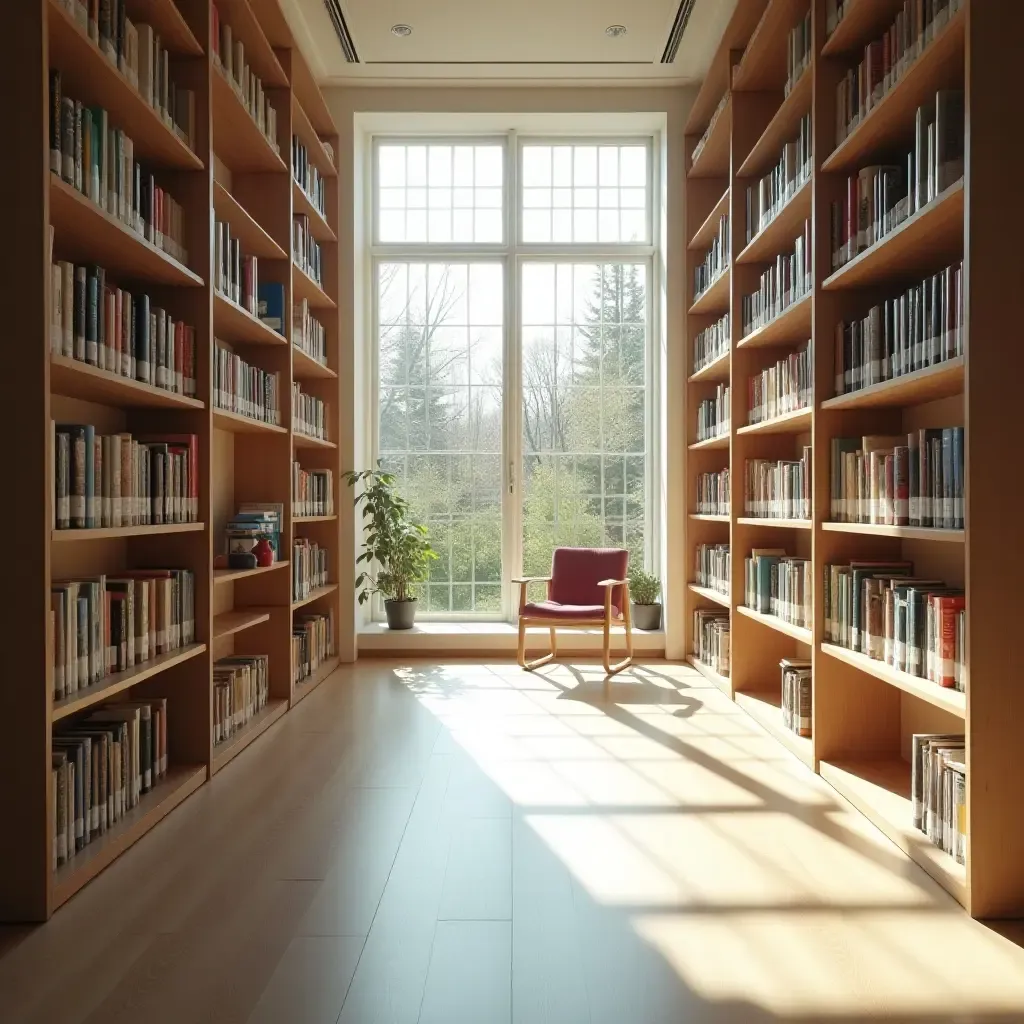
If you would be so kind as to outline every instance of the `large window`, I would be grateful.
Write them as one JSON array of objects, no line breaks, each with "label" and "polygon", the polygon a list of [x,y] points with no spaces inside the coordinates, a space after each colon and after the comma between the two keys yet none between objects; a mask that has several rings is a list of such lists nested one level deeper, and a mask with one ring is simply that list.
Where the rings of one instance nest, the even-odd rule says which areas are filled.
[{"label": "large window", "polygon": [[426,616],[507,618],[512,612],[510,578],[547,573],[555,545],[626,546],[633,562],[650,564],[655,557],[649,473],[652,462],[651,358],[652,189],[649,139],[575,142],[521,141],[512,135],[498,140],[376,140],[374,151],[373,271],[376,308],[376,454],[395,475],[439,552],[425,594]]}]

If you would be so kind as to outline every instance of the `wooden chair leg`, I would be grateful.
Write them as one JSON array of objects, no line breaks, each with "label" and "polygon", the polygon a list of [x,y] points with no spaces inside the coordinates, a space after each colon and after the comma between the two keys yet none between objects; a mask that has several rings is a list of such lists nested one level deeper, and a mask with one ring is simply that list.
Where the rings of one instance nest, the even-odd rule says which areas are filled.
[{"label": "wooden chair leg", "polygon": [[627,602],[623,615],[623,621],[625,629],[626,658],[615,664],[611,663],[611,623],[610,616],[605,616],[604,629],[603,658],[606,675],[610,676],[618,673],[630,666],[633,660],[633,641],[631,627],[631,618],[630,609]]},{"label": "wooden chair leg", "polygon": [[518,664],[526,671],[532,671],[550,662],[555,658],[556,650],[555,627],[550,627],[551,651],[547,654],[532,661],[526,661],[527,620],[520,616],[519,623],[517,657]]}]

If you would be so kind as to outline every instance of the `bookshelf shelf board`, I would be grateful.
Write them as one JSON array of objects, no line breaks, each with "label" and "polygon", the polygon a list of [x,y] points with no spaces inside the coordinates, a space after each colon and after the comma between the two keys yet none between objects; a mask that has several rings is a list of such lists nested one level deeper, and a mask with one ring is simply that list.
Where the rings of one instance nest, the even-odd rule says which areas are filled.
[{"label": "bookshelf shelf board", "polygon": [[750,348],[776,346],[788,343],[800,343],[809,339],[811,335],[812,307],[813,292],[810,292],[792,304],[765,324],[749,333],[737,343],[737,348]]},{"label": "bookshelf shelf board", "polygon": [[688,383],[696,383],[706,381],[729,381],[731,353],[727,351],[714,361],[693,374],[688,379]]},{"label": "bookshelf shelf board", "polygon": [[960,258],[963,252],[964,216],[964,188],[962,179],[952,185],[888,235],[854,258],[822,282],[822,290],[829,291],[863,287],[882,282],[894,277],[900,278],[933,270]]},{"label": "bookshelf shelf board", "polygon": [[288,345],[287,339],[241,306],[219,292],[214,291],[214,330],[217,338],[227,342],[269,345]]},{"label": "bookshelf shelf board", "polygon": [[687,175],[688,178],[725,178],[729,175],[732,116],[733,110],[731,95],[719,116],[703,148],[697,158],[692,164]]},{"label": "bookshelf shelf board", "polygon": [[798,735],[783,724],[781,699],[778,693],[765,691],[736,691],[735,696],[736,703],[767,732],[810,768],[814,771],[814,752],[811,738]]},{"label": "bookshelf shelf board", "polygon": [[865,408],[896,408],[925,403],[963,393],[965,357],[959,356],[935,365],[845,394],[821,402],[821,410]]},{"label": "bookshelf shelf board", "polygon": [[700,586],[689,582],[688,587],[690,591],[702,598],[722,606],[726,608],[730,608],[730,599],[728,596],[710,588]]},{"label": "bookshelf shelf board", "polygon": [[214,641],[270,620],[270,611],[262,608],[251,608],[228,611],[214,616],[212,634]]},{"label": "bookshelf shelf board", "polygon": [[294,213],[299,214],[305,214],[309,219],[310,232],[315,239],[322,242],[337,242],[337,236],[326,221],[323,216],[298,183],[293,180]]},{"label": "bookshelf shelf board", "polygon": [[812,530],[813,522],[807,519],[794,519],[763,517],[740,517],[736,519],[738,525],[758,527],[764,527],[799,530]]},{"label": "bookshelf shelf board", "polygon": [[712,668],[701,661],[693,655],[688,655],[686,660],[693,668],[723,692],[731,697],[732,693],[731,681],[729,677],[720,675]]},{"label": "bookshelf shelf board", "polygon": [[259,172],[287,172],[288,168],[281,156],[273,149],[247,110],[223,71],[214,66],[212,75],[213,141],[213,151],[235,173]]},{"label": "bookshelf shelf board", "polygon": [[720,449],[728,449],[730,441],[730,436],[727,431],[726,433],[697,442],[689,445],[687,450],[694,451]]},{"label": "bookshelf shelf board", "polygon": [[689,513],[690,520],[729,523],[731,517],[727,514],[713,514]]},{"label": "bookshelf shelf board", "polygon": [[822,529],[827,532],[845,533],[869,536],[893,537],[908,540],[924,540],[958,544],[964,544],[966,539],[965,530],[886,525],[880,524],[835,522],[823,522]]},{"label": "bookshelf shelf board", "polygon": [[786,143],[798,137],[801,117],[810,110],[812,91],[812,69],[808,68],[788,96],[786,96],[764,131],[739,168],[738,178],[757,178],[765,176],[778,161]]},{"label": "bookshelf shelf board", "polygon": [[325,440],[293,430],[293,442],[295,448],[308,448],[335,449],[337,446],[335,442]]},{"label": "bookshelf shelf board", "polygon": [[203,169],[203,162],[165,123],[139,92],[101,51],[57,0],[47,0],[49,65],[61,72],[63,94],[90,106],[100,106],[108,111],[110,122],[125,131],[132,139],[136,158],[160,167],[193,170]]},{"label": "bookshelf shelf board", "polygon": [[159,33],[163,46],[173,54],[192,56],[202,56],[204,51],[173,0],[128,0],[126,7],[127,15],[134,25],[149,24]]},{"label": "bookshelf shelf board", "polygon": [[859,670],[864,672],[951,714],[966,720],[967,714],[967,693],[940,686],[930,681],[893,668],[868,656],[832,643],[821,643],[822,652]]},{"label": "bookshelf shelf board", "polygon": [[282,560],[274,563],[270,566],[247,569],[213,569],[213,581],[215,585],[225,583],[233,582],[237,580],[277,570],[290,564],[289,560]]},{"label": "bookshelf shelf board", "polygon": [[155,657],[146,662],[121,672],[110,674],[93,686],[84,688],[53,702],[52,720],[56,722],[96,704],[107,700],[137,684],[198,655],[207,649],[206,643],[194,643]]},{"label": "bookshelf shelf board", "polygon": [[959,865],[912,825],[911,783],[911,768],[908,762],[894,758],[890,760],[874,760],[835,762],[820,761],[819,771],[823,779],[876,826],[898,847],[920,866],[962,904],[967,905],[967,875],[965,866]]},{"label": "bookshelf shelf board", "polygon": [[294,611],[320,599],[333,593],[338,590],[338,584],[334,583],[313,589],[308,596],[300,600],[293,601],[291,605],[292,610]]},{"label": "bookshelf shelf board", "polygon": [[51,355],[50,376],[50,393],[79,398],[103,404],[140,408],[174,408],[203,409],[205,404],[198,400],[103,370],[91,365],[65,356]]},{"label": "bookshelf shelf board", "polygon": [[689,242],[687,249],[693,251],[703,251],[710,247],[717,236],[721,217],[729,212],[730,188],[727,186],[723,194]]},{"label": "bookshelf shelf board", "polygon": [[774,260],[777,255],[792,248],[794,239],[803,233],[803,223],[811,217],[812,182],[809,176],[804,182],[779,210],[773,218],[750,242],[735,259],[737,264],[761,263]]},{"label": "bookshelf shelf board", "polygon": [[737,611],[743,616],[808,645],[812,644],[812,633],[810,629],[794,625],[783,620],[777,616],[758,612],[744,605],[737,605]]},{"label": "bookshelf shelf board", "polygon": [[[246,61],[252,70],[263,82],[264,90],[268,87],[287,87],[288,79],[251,5],[248,0],[217,0],[221,23],[230,26],[233,40],[242,42]],[[279,116],[283,117],[284,112],[280,111]]]},{"label": "bookshelf shelf board", "polygon": [[847,0],[845,13],[826,42],[821,51],[823,55],[829,56],[856,51],[861,53],[864,45],[882,34],[894,22],[896,15],[904,8],[903,0]]},{"label": "bookshelf shelf board", "polygon": [[872,157],[883,154],[896,145],[912,138],[917,108],[928,101],[934,103],[935,91],[949,87],[963,88],[966,4],[949,19],[946,25],[883,98],[877,103],[852,132],[822,163],[821,170],[826,173],[851,172],[873,162]]},{"label": "bookshelf shelf board", "polygon": [[269,259],[287,260],[287,253],[263,228],[219,181],[214,180],[214,207],[218,219],[229,223],[233,236],[239,239],[246,254]]},{"label": "bookshelf shelf board", "polygon": [[214,746],[211,767],[211,776],[217,773],[283,716],[288,709],[288,700],[270,698],[267,704],[253,718],[226,740]]},{"label": "bookshelf shelf board", "polygon": [[729,293],[730,271],[728,266],[715,280],[693,303],[687,312],[691,314],[726,313],[729,308]]},{"label": "bookshelf shelf board", "polygon": [[337,377],[337,373],[330,368],[318,362],[298,347],[293,345],[292,351],[293,357],[293,378],[298,379],[332,379]]},{"label": "bookshelf shelf board", "polygon": [[330,515],[292,516],[292,523],[306,523],[327,522],[336,521],[338,517],[335,513]]},{"label": "bookshelf shelf board", "polygon": [[96,205],[66,182],[50,173],[50,220],[54,228],[54,252],[56,257],[78,263],[96,264],[129,279],[164,284],[187,286],[203,286],[201,277]]},{"label": "bookshelf shelf board", "polygon": [[71,529],[52,530],[50,539],[54,542],[72,542],[86,540],[98,540],[177,533],[200,532],[205,529],[205,524],[201,522],[169,523],[153,525],[139,525],[103,528]]},{"label": "bookshelf shelf board", "polygon": [[126,814],[102,836],[95,839],[68,863],[58,868],[53,877],[52,903],[54,908],[63,904],[152,828],[205,782],[207,771],[205,764],[170,766],[166,776],[150,792],[142,796],[137,806]]},{"label": "bookshelf shelf board", "polygon": [[307,696],[339,667],[340,661],[339,656],[333,656],[326,661],[308,677],[294,684],[291,702],[292,707]]},{"label": "bookshelf shelf board", "polygon": [[310,309],[336,309],[336,303],[316,281],[300,267],[293,262],[293,283],[294,301],[297,303],[306,298]]},{"label": "bookshelf shelf board", "polygon": [[265,423],[255,419],[222,409],[213,408],[213,425],[216,429],[220,429],[236,433],[264,433],[287,434],[287,429],[282,426]]},{"label": "bookshelf shelf board", "polygon": [[813,410],[809,407],[792,411],[757,423],[744,426],[737,429],[737,435],[776,434],[802,433],[810,430]]},{"label": "bookshelf shelf board", "polygon": [[[733,76],[733,91],[783,91],[787,75],[788,34],[808,12],[808,0],[770,0],[751,36]],[[804,70],[804,76],[809,77],[810,65]]]},{"label": "bookshelf shelf board", "polygon": [[306,147],[310,160],[326,178],[337,178],[337,171],[335,166],[299,101],[293,95],[292,108],[292,131]]}]

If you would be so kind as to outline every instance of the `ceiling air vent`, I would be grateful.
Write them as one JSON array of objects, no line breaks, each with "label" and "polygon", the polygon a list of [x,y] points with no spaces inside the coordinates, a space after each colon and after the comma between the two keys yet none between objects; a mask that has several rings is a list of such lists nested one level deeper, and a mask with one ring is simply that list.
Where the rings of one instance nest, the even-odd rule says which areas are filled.
[{"label": "ceiling air vent", "polygon": [[[661,63],[666,64],[674,62],[689,19],[695,4],[695,0],[681,0],[666,46],[661,58]],[[330,0],[327,1],[330,7]]]},{"label": "ceiling air vent", "polygon": [[349,31],[340,5],[339,0],[323,0],[341,45],[345,59],[350,63],[360,63],[355,47],[354,42]]}]

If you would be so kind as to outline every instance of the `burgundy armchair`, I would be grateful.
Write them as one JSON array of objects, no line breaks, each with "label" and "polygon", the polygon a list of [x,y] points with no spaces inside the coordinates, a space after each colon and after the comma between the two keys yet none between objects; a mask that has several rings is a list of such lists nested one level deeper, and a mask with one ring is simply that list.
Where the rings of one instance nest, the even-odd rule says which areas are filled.
[{"label": "burgundy armchair", "polygon": [[[525,669],[531,671],[553,660],[557,652],[556,629],[603,626],[603,664],[608,675],[614,674],[631,665],[633,653],[627,572],[629,553],[623,549],[570,548],[560,547],[553,552],[551,576],[514,579],[520,586],[518,648],[518,664]],[[526,631],[529,626],[549,628],[551,649],[549,653],[532,661],[526,661]],[[622,625],[625,629],[626,657],[618,663],[611,663],[611,625]],[[547,599],[536,602],[527,602],[527,586],[534,582],[547,582]]]}]

